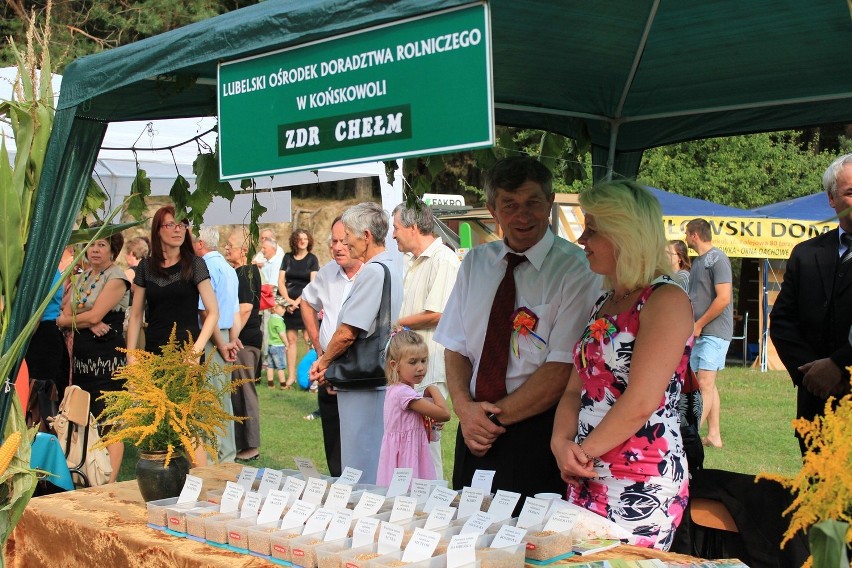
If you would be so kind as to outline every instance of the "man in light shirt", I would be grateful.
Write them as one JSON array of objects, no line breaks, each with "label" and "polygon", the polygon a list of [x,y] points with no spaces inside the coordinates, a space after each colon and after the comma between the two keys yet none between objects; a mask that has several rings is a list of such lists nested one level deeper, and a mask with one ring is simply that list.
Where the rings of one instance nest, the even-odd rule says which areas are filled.
[{"label": "man in light shirt", "polygon": [[[221,343],[212,337],[205,349],[205,357],[212,357],[214,362],[223,368],[226,360],[232,363],[241,344],[238,339],[242,326],[239,311],[238,289],[239,284],[236,272],[218,251],[219,233],[215,228],[203,226],[199,231],[199,236],[193,243],[196,255],[202,257],[207,266],[219,309],[219,320],[214,335],[219,334],[226,343],[226,353],[222,353],[214,346]],[[229,420],[225,432],[217,435],[218,461],[223,462],[233,462],[236,455],[234,422]],[[230,376],[220,372],[210,376],[211,381],[218,389],[230,383]],[[230,392],[225,392],[221,398],[222,406],[225,412],[233,414]],[[202,321],[207,316],[203,304],[200,300],[198,307]]]},{"label": "man in light shirt", "polygon": [[[321,267],[313,281],[306,286],[302,293],[302,317],[309,337],[317,352],[318,357],[322,355],[338,325],[338,316],[343,303],[348,295],[354,280],[362,265],[362,261],[351,258],[348,248],[345,243],[345,233],[343,224],[338,216],[332,223],[330,247],[333,260]],[[330,475],[339,476],[342,472],[340,452],[340,423],[337,402],[337,395],[330,385],[318,388],[319,410],[322,426],[325,452]]]}]

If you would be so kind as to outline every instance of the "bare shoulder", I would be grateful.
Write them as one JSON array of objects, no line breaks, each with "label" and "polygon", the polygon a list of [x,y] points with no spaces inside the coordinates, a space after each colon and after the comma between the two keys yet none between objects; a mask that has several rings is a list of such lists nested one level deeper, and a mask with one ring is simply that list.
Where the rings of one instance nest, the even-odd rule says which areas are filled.
[{"label": "bare shoulder", "polygon": [[681,316],[688,317],[692,321],[692,307],[687,293],[678,285],[672,281],[657,287],[649,297],[642,309],[642,316],[674,318]]}]

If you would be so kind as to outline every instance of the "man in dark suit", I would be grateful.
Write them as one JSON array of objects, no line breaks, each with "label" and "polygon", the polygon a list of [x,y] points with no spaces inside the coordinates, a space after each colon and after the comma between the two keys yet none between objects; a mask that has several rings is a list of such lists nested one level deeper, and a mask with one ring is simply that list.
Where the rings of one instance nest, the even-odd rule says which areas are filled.
[{"label": "man in dark suit", "polygon": [[[770,335],[780,357],[798,390],[797,401],[797,416],[812,420],[815,416],[823,414],[826,400],[829,396],[840,396],[850,391],[850,375],[847,369],[852,363],[852,346],[849,341],[850,326],[852,322],[852,211],[852,153],[836,158],[823,175],[823,185],[831,206],[838,214],[840,227],[798,244],[793,250],[786,269],[781,290],[776,300],[770,316]],[[800,438],[800,445],[804,455],[805,448]]]}]

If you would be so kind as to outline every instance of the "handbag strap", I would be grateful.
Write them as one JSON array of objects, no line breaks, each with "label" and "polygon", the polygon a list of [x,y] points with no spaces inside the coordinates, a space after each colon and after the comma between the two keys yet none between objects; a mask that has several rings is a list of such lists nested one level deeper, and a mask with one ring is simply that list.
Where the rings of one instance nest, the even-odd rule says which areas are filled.
[{"label": "handbag strap", "polygon": [[391,323],[390,308],[390,292],[388,282],[390,276],[388,267],[384,263],[376,262],[381,265],[384,271],[384,276],[382,290],[382,296],[377,321],[377,326],[376,334],[381,333],[380,337],[380,345],[386,346],[389,340]]}]

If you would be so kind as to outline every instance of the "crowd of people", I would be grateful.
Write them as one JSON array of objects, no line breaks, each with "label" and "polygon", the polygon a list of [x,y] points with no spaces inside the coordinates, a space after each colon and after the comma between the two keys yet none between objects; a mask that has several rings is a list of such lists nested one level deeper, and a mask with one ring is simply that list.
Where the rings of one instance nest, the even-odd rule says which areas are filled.
[{"label": "crowd of people", "polygon": [[[235,377],[257,379],[266,365],[269,388],[291,389],[296,381],[296,346],[300,335],[317,353],[308,375],[317,393],[325,454],[331,476],[350,466],[363,471],[361,482],[388,484],[396,467],[411,467],[419,479],[442,479],[441,438],[443,424],[450,419],[449,398],[458,420],[451,485],[456,489],[470,485],[476,470],[494,470],[493,487],[526,495],[555,493],[628,529],[633,544],[668,549],[689,500],[689,467],[679,426],[678,404],[687,376],[694,371],[703,400],[702,423],[707,422],[706,446],[722,447],[718,377],[734,330],[731,261],[712,243],[712,226],[699,218],[685,225],[685,241],[666,241],[658,202],[648,190],[631,181],[602,182],[580,194],[585,227],[576,245],[554,235],[549,226],[554,197],[551,171],[531,157],[500,159],[485,175],[486,204],[503,238],[471,249],[462,260],[435,234],[435,219],[429,207],[400,205],[389,214],[372,201],[351,206],[327,228],[331,261],[320,267],[310,231],[294,229],[285,254],[270,230],[262,233],[258,257],[248,259],[249,241],[243,227],[230,232],[221,255],[217,230],[201,226],[196,239],[172,207],[161,207],[153,217],[150,240],[135,238],[126,245],[127,272],[114,264],[124,244],[120,234],[96,241],[87,252],[87,262],[46,315],[29,349],[34,358],[64,343],[61,328],[74,340],[67,368],[30,368],[67,378],[91,393],[96,415],[99,393],[123,386],[110,375],[126,362],[121,347],[159,352],[175,325],[179,340],[191,340],[198,354],[244,366]],[[795,247],[772,318],[771,335],[799,391],[798,416],[814,417],[829,396],[849,392],[849,375],[843,369],[851,362],[849,293],[852,289],[852,154],[838,159],[824,175],[825,190],[840,219],[840,228]],[[196,455],[198,461],[258,460],[261,450],[258,395],[252,380],[221,401],[224,408],[248,419],[220,435],[215,456]],[[382,377],[342,379],[336,371],[359,348],[387,333]],[[261,285],[271,284],[277,295],[272,310],[260,310]],[[109,447],[116,478],[123,448]],[[382,311],[390,309],[392,325],[383,330]],[[221,385],[231,377],[210,377]]]}]

